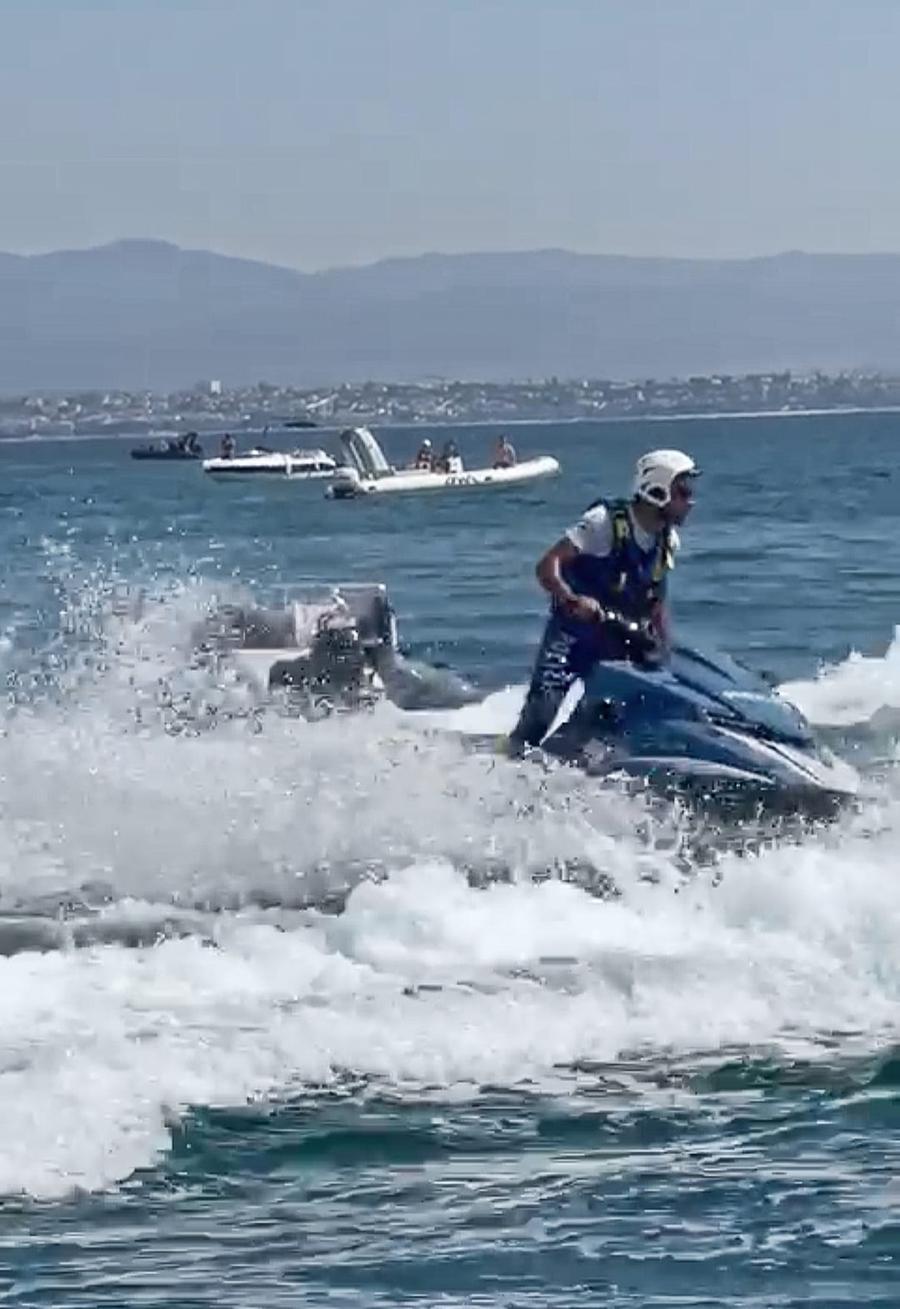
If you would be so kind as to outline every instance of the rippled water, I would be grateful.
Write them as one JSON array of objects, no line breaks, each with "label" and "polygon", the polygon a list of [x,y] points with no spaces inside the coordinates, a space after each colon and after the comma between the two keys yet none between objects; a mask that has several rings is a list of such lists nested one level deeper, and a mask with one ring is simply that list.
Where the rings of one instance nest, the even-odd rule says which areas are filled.
[{"label": "rippled water", "polygon": [[[897,1304],[898,1296],[898,1058],[900,789],[895,774],[900,682],[900,576],[894,556],[899,419],[890,415],[519,428],[519,452],[553,451],[564,476],[522,491],[352,504],[325,502],[321,486],[209,486],[195,467],[133,465],[119,442],[0,445],[0,621],[7,690],[0,741],[0,1287],[16,1305],[639,1305]],[[191,627],[213,597],[270,596],[299,581],[385,580],[410,645],[475,677],[489,697],[465,721],[492,732],[513,717],[542,621],[533,560],[591,498],[621,489],[635,455],[660,443],[688,447],[706,469],[672,589],[680,628],[769,670],[867,777],[862,810],[805,839],[690,864],[681,813],[657,810],[573,773],[471,753],[438,723],[389,709],[312,724],[259,711],[190,663]],[[494,438],[487,428],[453,431],[470,463]],[[395,458],[410,452],[421,432],[386,435]]]}]

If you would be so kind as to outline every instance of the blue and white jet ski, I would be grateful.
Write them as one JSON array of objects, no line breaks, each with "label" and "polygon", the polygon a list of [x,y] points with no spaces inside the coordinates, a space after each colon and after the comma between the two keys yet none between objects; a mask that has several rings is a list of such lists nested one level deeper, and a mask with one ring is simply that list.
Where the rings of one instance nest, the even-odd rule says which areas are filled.
[{"label": "blue and white jet ski", "polygon": [[725,654],[675,646],[664,663],[607,662],[598,664],[586,680],[583,695],[569,719],[543,739],[542,750],[580,765],[593,775],[622,775],[644,781],[653,791],[734,809],[803,814],[814,818],[832,816],[858,793],[859,777],[855,770],[818,742],[806,718],[765,680]]}]

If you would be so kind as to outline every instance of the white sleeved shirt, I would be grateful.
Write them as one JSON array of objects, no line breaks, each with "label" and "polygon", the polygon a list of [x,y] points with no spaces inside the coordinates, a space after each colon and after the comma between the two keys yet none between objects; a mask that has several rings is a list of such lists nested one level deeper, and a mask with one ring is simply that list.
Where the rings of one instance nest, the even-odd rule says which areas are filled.
[{"label": "white sleeved shirt", "polygon": [[[579,551],[601,557],[609,556],[613,547],[613,529],[612,518],[606,505],[600,505],[586,511],[578,522],[567,529],[564,536],[574,544]],[[630,507],[628,513],[635,542],[644,553],[648,553],[654,548],[657,539],[654,534],[646,532],[636,521]],[[673,554],[679,549],[680,541],[677,531],[672,527],[670,534],[670,543]]]}]

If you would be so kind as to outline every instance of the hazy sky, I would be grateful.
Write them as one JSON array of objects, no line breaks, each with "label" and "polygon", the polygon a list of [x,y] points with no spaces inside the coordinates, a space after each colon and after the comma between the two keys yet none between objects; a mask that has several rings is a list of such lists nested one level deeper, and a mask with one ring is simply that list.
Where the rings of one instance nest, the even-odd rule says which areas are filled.
[{"label": "hazy sky", "polygon": [[785,250],[900,250],[900,0],[105,0],[0,0],[0,249],[28,252],[134,236],[157,237],[309,269],[431,250],[515,249],[554,246],[597,252],[729,256]]}]

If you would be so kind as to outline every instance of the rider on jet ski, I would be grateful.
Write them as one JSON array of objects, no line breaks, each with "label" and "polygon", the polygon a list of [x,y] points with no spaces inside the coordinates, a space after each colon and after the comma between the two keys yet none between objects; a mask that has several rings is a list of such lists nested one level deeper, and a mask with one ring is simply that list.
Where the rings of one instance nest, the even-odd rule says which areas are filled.
[{"label": "rider on jet ski", "polygon": [[631,500],[596,501],[573,527],[543,555],[536,568],[537,577],[551,598],[551,608],[523,709],[507,746],[512,755],[539,744],[549,730],[570,687],[600,661],[630,659],[640,661],[659,657],[667,646],[666,583],[679,543],[677,528],[685,521],[693,505],[693,486],[699,471],[692,458],[681,451],[664,449],[647,453],[637,461]]}]

